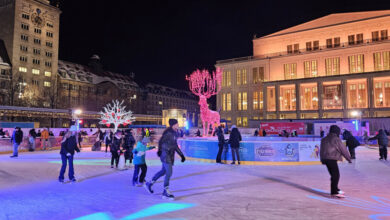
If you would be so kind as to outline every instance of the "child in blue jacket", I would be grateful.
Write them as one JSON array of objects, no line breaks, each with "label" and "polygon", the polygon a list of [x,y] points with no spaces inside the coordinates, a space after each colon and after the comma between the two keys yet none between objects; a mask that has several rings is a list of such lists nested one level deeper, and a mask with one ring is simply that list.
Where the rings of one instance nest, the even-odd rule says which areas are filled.
[{"label": "child in blue jacket", "polygon": [[[143,186],[144,183],[147,170],[147,166],[145,160],[145,154],[147,150],[150,150],[156,148],[153,146],[150,147],[146,146],[150,139],[146,137],[142,138],[142,136],[139,141],[137,143],[136,147],[133,151],[134,156],[133,163],[135,165],[134,169],[133,180],[133,186],[137,186],[139,187]],[[142,172],[140,176],[139,177],[139,172],[140,168]]]}]

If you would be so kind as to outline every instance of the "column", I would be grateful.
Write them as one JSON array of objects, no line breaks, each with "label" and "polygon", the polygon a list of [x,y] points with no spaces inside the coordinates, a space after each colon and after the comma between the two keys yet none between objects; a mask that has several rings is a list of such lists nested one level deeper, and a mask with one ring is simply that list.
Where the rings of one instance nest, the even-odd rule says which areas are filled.
[{"label": "column", "polygon": [[263,98],[263,119],[267,119],[267,114],[266,116],[267,108],[267,87],[263,85],[262,84]]},{"label": "column", "polygon": [[372,75],[367,78],[367,80],[368,102],[369,117],[373,117],[374,115],[375,106],[374,89],[374,83]]},{"label": "column", "polygon": [[319,118],[322,118],[323,114],[323,86],[322,82],[318,81],[317,84],[318,100],[319,98],[318,103],[318,108]]},{"label": "column", "polygon": [[279,104],[280,100],[280,91],[279,93],[280,86],[277,84],[275,84],[275,101],[276,119],[279,119],[280,103]]},{"label": "column", "polygon": [[297,119],[300,119],[301,118],[300,111],[300,83],[295,83],[295,87],[296,103],[296,109]]},{"label": "column", "polygon": [[343,106],[342,104],[343,108],[343,118],[348,118],[347,101],[348,96],[347,89],[347,84],[346,79],[342,79],[341,82],[342,98]]}]

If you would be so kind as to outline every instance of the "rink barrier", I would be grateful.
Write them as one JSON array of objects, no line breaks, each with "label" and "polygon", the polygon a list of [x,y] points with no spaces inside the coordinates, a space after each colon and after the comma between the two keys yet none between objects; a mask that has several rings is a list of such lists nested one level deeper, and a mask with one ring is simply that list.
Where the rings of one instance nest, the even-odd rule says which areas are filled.
[{"label": "rink barrier", "polygon": [[[301,165],[321,165],[321,162],[319,161],[315,161],[295,162],[271,162],[253,161],[240,161],[240,165],[252,165],[271,166],[282,166]],[[210,163],[216,163],[216,160],[214,159],[202,159],[198,158],[186,157],[186,159],[193,161],[203,162]],[[231,160],[227,160],[229,161],[223,160],[222,159],[222,163],[228,165],[233,161]],[[237,162],[236,160],[236,164],[237,166]]]}]

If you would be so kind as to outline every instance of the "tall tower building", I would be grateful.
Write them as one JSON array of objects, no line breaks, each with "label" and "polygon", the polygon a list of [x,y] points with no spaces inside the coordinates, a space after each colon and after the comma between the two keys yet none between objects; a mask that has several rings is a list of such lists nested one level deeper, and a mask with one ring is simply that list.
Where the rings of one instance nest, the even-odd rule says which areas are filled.
[{"label": "tall tower building", "polygon": [[61,11],[56,7],[52,6],[48,0],[0,0],[0,39],[2,39],[8,52],[10,60],[12,64],[12,77],[9,95],[10,105],[17,105],[37,107],[53,107],[57,88],[58,57],[59,39],[59,21]]}]

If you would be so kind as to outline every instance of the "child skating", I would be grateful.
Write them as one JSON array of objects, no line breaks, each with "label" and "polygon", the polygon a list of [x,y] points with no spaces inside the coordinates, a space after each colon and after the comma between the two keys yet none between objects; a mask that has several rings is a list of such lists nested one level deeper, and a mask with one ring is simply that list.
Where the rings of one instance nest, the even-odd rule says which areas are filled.
[{"label": "child skating", "polygon": [[[147,171],[147,167],[145,159],[145,155],[147,150],[150,150],[156,148],[153,146],[146,146],[149,141],[149,138],[145,137],[144,138],[140,137],[140,139],[137,143],[136,147],[133,151],[134,156],[134,160],[133,162],[135,167],[134,168],[133,180],[132,181],[133,186],[135,186],[140,187],[144,185],[144,181]],[[141,168],[141,173],[139,176],[139,171]]]}]

